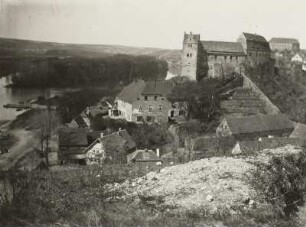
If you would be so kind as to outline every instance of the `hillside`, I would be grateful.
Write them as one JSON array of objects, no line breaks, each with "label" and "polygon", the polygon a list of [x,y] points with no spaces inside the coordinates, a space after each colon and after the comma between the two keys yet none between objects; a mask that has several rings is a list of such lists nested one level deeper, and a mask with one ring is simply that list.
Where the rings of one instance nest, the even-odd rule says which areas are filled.
[{"label": "hillside", "polygon": [[178,72],[180,60],[180,50],[175,50],[155,48],[138,47],[134,47],[115,45],[100,45],[78,44],[68,44],[52,42],[45,42],[37,41],[23,40],[0,38],[0,61],[10,58],[35,58],[58,57],[64,58],[67,57],[74,57],[97,58],[119,54],[136,55],[147,55],[156,57],[163,60],[167,61],[169,66],[169,71],[174,74],[177,74]]},{"label": "hillside", "polygon": [[15,198],[9,207],[5,203],[0,211],[1,224],[31,225],[53,224],[61,226],[230,226],[261,226],[265,223],[269,226],[294,226],[297,221],[294,216],[284,219],[285,215],[294,214],[302,196],[301,191],[303,187],[304,177],[301,165],[305,165],[304,155],[300,148],[289,146],[282,148],[264,151],[257,157],[233,157],[227,158],[223,157],[199,160],[194,162],[168,167],[158,170],[157,165],[154,172],[147,173],[145,166],[114,166],[106,165],[98,167],[87,167],[81,168],[74,166],[64,168],[58,167],[50,171],[35,171],[30,174],[14,174],[9,178],[14,186]]},{"label": "hillside", "polygon": [[251,79],[262,91],[280,110],[282,112],[288,115],[293,121],[299,122],[306,123],[306,73],[304,70],[302,77],[295,77],[295,75],[291,76],[281,71],[276,70],[274,76],[269,75],[265,75],[257,72],[247,74]]}]

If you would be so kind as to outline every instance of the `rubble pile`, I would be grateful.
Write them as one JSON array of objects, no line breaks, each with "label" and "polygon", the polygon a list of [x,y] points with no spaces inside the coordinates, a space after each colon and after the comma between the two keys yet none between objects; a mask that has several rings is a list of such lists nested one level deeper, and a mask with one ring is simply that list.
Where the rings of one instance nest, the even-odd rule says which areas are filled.
[{"label": "rubble pile", "polygon": [[[271,160],[277,158],[289,158],[293,163],[300,164],[302,157],[302,151],[299,147],[289,146],[280,148],[267,150],[262,151],[258,156],[252,157],[218,157],[207,159],[203,159],[179,165],[164,168],[158,172],[151,172],[143,177],[125,181],[121,184],[111,185],[107,185],[105,189],[111,191],[120,191],[124,195],[118,199],[130,199],[136,203],[144,203],[152,207],[157,210],[178,213],[202,212],[206,215],[223,214],[238,214],[242,212],[254,211],[256,209],[265,212],[273,209],[276,206],[266,198],[268,192],[260,187],[256,187],[256,182],[268,181],[271,179],[257,179],[257,177],[264,178],[269,176],[273,178],[274,172],[267,174],[263,172],[259,174],[255,171],[264,171],[263,168],[259,169],[257,165],[264,166],[265,171],[269,171],[271,165]],[[288,176],[284,176],[289,181],[289,172]],[[299,168],[294,165],[294,169]],[[301,174],[301,170],[298,174]]]}]

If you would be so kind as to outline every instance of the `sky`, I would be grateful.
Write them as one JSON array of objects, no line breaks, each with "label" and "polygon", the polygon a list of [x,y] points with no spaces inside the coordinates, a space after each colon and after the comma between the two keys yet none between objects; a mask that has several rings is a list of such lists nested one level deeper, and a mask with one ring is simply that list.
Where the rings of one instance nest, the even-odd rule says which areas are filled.
[{"label": "sky", "polygon": [[302,48],[306,48],[306,0],[301,0],[0,0],[0,37],[71,43],[94,44],[109,44],[176,49],[182,49],[183,32],[201,33],[201,40],[212,40],[235,41],[242,32],[249,32],[264,35],[268,41],[271,37],[290,37],[299,39]]}]

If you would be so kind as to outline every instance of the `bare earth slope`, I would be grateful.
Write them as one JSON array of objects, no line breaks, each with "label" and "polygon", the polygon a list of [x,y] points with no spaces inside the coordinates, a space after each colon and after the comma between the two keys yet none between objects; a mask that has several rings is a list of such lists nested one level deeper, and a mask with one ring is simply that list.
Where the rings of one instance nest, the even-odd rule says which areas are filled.
[{"label": "bare earth slope", "polygon": [[[251,213],[266,216],[283,215],[288,204],[286,204],[286,195],[278,194],[281,191],[293,191],[303,184],[303,179],[298,183],[290,178],[297,173],[297,165],[302,159],[302,149],[291,146],[281,148],[262,151],[260,155],[249,158],[239,157],[236,158],[228,157],[205,159],[165,168],[158,173],[152,172],[141,178],[136,179],[132,181],[127,181],[120,185],[108,185],[106,188],[111,191],[120,191],[125,194],[121,199],[133,199],[137,204],[145,203],[160,211],[164,211],[177,214],[185,214],[196,213],[201,216],[213,216]],[[283,178],[279,178],[279,171],[283,173]],[[275,184],[277,178],[279,185]],[[288,161],[292,164],[287,165]],[[274,162],[277,158],[278,162]]]}]

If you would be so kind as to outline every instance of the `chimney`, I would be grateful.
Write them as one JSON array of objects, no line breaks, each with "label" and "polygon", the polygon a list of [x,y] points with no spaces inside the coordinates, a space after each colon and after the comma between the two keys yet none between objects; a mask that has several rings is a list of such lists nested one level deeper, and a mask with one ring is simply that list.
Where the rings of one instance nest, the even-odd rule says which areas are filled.
[{"label": "chimney", "polygon": [[118,130],[120,132],[122,130],[120,126]]},{"label": "chimney", "polygon": [[156,154],[159,158],[160,156],[160,151],[158,147],[156,150]]},{"label": "chimney", "polygon": [[100,134],[100,138],[103,138],[104,137],[104,133],[102,131]]}]

